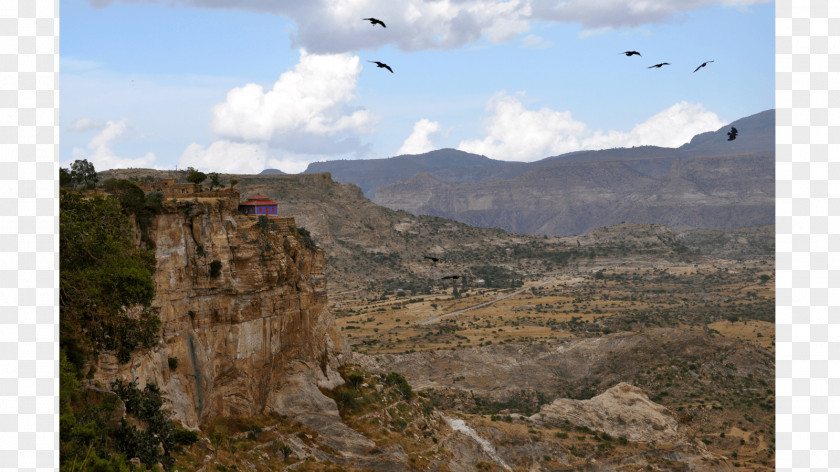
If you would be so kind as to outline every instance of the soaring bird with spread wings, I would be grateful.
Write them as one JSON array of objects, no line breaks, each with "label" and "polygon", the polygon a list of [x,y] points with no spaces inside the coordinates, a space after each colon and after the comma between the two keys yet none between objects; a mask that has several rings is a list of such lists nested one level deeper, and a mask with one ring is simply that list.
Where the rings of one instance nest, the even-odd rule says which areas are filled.
[{"label": "soaring bird with spread wings", "polygon": [[710,60],[703,63],[694,70],[694,72],[696,72],[701,68],[705,67],[708,63],[714,62],[714,60]]},{"label": "soaring bird with spread wings", "polygon": [[727,133],[728,137],[728,141],[732,141],[736,139],[737,137],[738,131],[735,127],[731,127],[731,130]]},{"label": "soaring bird with spread wings", "polygon": [[366,61],[369,62],[374,63],[380,68],[385,68],[391,72],[392,74],[393,72],[393,71],[387,64],[377,61]]},{"label": "soaring bird with spread wings", "polygon": [[641,56],[641,54],[639,52],[635,51],[627,51],[619,54],[623,54],[627,56],[637,55]]},{"label": "soaring bird with spread wings", "polygon": [[660,68],[665,65],[670,65],[670,63],[666,63],[668,62],[664,63],[660,63],[649,67],[647,68]]},{"label": "soaring bird with spread wings", "polygon": [[365,20],[370,21],[371,25],[376,26],[374,25],[379,24],[384,28],[386,28],[386,26],[384,22],[378,19],[372,17],[370,18],[363,18],[363,20]]}]

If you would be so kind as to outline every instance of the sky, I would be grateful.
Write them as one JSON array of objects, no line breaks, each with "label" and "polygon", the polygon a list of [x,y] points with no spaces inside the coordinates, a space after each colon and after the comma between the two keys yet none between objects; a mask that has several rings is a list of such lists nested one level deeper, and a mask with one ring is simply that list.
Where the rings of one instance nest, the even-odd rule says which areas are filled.
[{"label": "sky", "polygon": [[[62,0],[60,14],[60,161],[63,168],[79,158],[93,162],[97,170],[133,167],[168,169],[192,167],[205,172],[255,174],[269,167],[296,174],[315,161],[381,158],[451,147],[501,160],[529,162],[573,151],[647,145],[678,147],[699,133],[716,130],[740,118],[775,107],[775,4],[765,0],[248,0]],[[362,20],[370,16],[385,21],[386,28]],[[368,61],[382,61],[394,69],[392,73]],[[631,50],[642,53],[628,58],[622,52]]]}]

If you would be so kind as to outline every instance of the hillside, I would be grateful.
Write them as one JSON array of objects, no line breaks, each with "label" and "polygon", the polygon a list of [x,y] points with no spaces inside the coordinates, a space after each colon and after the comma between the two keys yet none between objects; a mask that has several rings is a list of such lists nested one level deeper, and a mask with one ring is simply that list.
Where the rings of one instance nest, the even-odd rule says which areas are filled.
[{"label": "hillside", "polygon": [[417,155],[404,155],[383,159],[349,160],[318,162],[310,163],[304,174],[329,172],[337,182],[358,184],[367,198],[374,198],[377,187],[409,178],[418,173],[428,172],[445,181],[460,182],[481,182],[514,175],[524,170],[524,163],[509,163],[453,149],[443,149]]},{"label": "hillside", "polygon": [[[668,235],[661,234],[649,240],[649,224],[629,224],[616,227],[615,231],[575,231],[576,236],[558,238],[506,232],[498,228],[482,228],[435,216],[419,215],[380,206],[366,198],[357,185],[333,182],[329,174],[307,174],[303,175],[222,175],[224,181],[234,176],[239,181],[237,187],[242,195],[263,194],[279,203],[279,215],[294,217],[298,225],[308,230],[319,247],[323,249],[328,262],[325,270],[331,294],[375,286],[377,290],[387,287],[395,288],[416,285],[441,286],[440,277],[453,273],[464,273],[467,268],[484,264],[509,250],[513,256],[506,264],[522,273],[545,270],[556,256],[563,260],[565,253],[586,255],[587,247],[608,244],[631,246],[637,241],[652,242],[671,241],[651,249],[668,252],[679,246],[680,240],[694,251],[710,254],[726,250],[728,254],[750,254],[773,255],[773,228],[743,228],[738,238],[729,237],[730,232],[717,228],[700,231],[688,229],[676,232],[662,226],[655,226]],[[102,172],[101,180],[111,177],[142,179],[148,176],[171,178],[179,176],[176,172],[133,169]],[[602,166],[588,165],[575,174],[559,174],[570,186],[586,179],[593,183],[604,174]],[[631,173],[619,162],[610,166],[618,177]],[[743,192],[733,176],[728,184],[732,193]],[[441,258],[440,262],[432,264],[424,255]],[[606,203],[601,205],[606,213],[615,211]],[[580,184],[577,188],[582,194],[590,191]],[[476,212],[493,217],[493,211]],[[487,200],[501,197],[498,195],[486,195]],[[591,191],[591,199],[603,196]],[[699,186],[706,185],[705,180],[697,179]],[[550,180],[551,172],[542,177]],[[692,176],[690,167],[684,173]],[[585,245],[578,249],[577,241]]]},{"label": "hillside", "polygon": [[[311,164],[306,173],[329,172],[335,181],[357,183],[368,198],[385,207],[407,211],[416,215],[435,215],[485,228],[495,227],[516,233],[560,236],[584,233],[597,227],[625,222],[664,224],[676,230],[748,227],[772,224],[774,220],[775,132],[775,110],[768,110],[738,120],[713,132],[702,133],[678,149],[649,146],[573,152],[528,163],[499,161],[451,149],[438,150],[423,154],[372,160],[330,161]],[[738,139],[729,142],[725,136],[731,125],[740,130]]]},{"label": "hillside", "polygon": [[512,232],[542,235],[569,235],[585,233],[597,227],[625,222],[663,224],[675,230],[699,228],[732,228],[773,224],[775,216],[774,183],[774,159],[772,155],[728,155],[696,157],[685,161],[669,159],[667,172],[657,176],[646,175],[642,166],[652,167],[657,163],[648,161],[551,162],[512,179],[488,183],[454,184],[440,181],[427,174],[418,175],[406,181],[379,188],[374,202],[384,206],[401,209],[417,214],[429,214],[446,217],[481,227],[498,227]]},{"label": "hillside", "polygon": [[[215,367],[219,380],[206,384],[216,399],[205,410],[224,412],[207,418],[200,433],[212,439],[219,432],[231,437],[228,449],[202,449],[201,442],[176,456],[176,464],[209,471],[215,464],[264,471],[313,464],[309,470],[772,470],[773,226],[676,232],[662,225],[621,223],[565,238],[511,234],[434,217],[387,209],[367,200],[357,185],[336,183],[328,175],[236,175],[243,196],[261,192],[280,203],[280,213],[307,230],[327,261],[322,270],[289,270],[319,259],[294,254],[278,238],[267,266],[253,257],[257,249],[246,251],[246,245],[264,247],[257,230],[244,221],[249,218],[217,214],[218,206],[200,203],[205,213],[188,226],[186,206],[154,226],[159,254],[173,254],[169,240],[197,241],[222,263],[224,278],[206,287],[181,276],[201,270],[196,247],[187,251],[198,265],[183,267],[181,256],[167,260],[157,274],[159,289],[170,301],[164,316],[208,303],[219,312],[219,324],[198,311],[193,325],[163,330],[167,348],[177,357],[190,357],[179,350],[178,332],[223,328],[231,335],[221,342],[221,336],[206,334],[206,344],[223,356],[254,343],[256,330],[244,327],[259,320],[237,320],[227,301],[251,274],[265,278],[286,266],[288,294],[315,287],[309,310],[301,303],[301,314],[320,312],[323,321],[311,326],[323,330],[331,315],[321,311],[326,302],[351,356],[342,355],[341,379],[322,389],[315,404],[306,383],[287,383],[280,391],[282,405],[294,405],[294,415],[284,406],[273,414],[253,416],[249,405],[265,404],[259,382],[241,392],[230,381],[246,370]],[[287,295],[275,295],[257,287],[247,297],[260,297],[260,309],[287,311]],[[638,441],[653,433],[635,422],[640,417],[663,424],[667,433],[654,442]],[[180,174],[133,169],[106,172],[139,180]],[[599,413],[608,407],[629,423],[606,421]],[[166,381],[165,370],[136,370],[140,374]],[[286,328],[268,325],[259,332],[272,339]],[[587,177],[585,172],[566,177],[570,183]],[[294,339],[281,344],[296,353]],[[190,378],[176,382],[189,392]],[[637,405],[626,417],[622,405]],[[236,261],[253,252],[250,264]],[[444,275],[459,274],[456,280],[441,280]],[[183,372],[169,375],[171,385]],[[315,352],[299,350],[304,359]]]}]

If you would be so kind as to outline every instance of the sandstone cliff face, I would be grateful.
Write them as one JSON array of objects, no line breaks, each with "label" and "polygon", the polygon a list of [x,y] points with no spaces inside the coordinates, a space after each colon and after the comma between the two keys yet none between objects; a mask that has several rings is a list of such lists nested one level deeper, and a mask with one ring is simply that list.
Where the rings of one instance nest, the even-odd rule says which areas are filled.
[{"label": "sandstone cliff face", "polygon": [[[158,309],[162,324],[161,338],[155,348],[135,355],[128,364],[120,365],[109,355],[102,356],[95,369],[95,379],[105,384],[116,378],[156,383],[164,393],[173,416],[189,427],[196,428],[204,421],[221,416],[254,415],[273,411],[292,416],[290,409],[308,408],[336,414],[334,403],[322,395],[317,387],[331,388],[342,382],[336,369],[349,354],[328,310],[325,280],[322,273],[326,261],[322,251],[308,249],[294,236],[282,233],[276,228],[260,229],[255,220],[236,213],[237,197],[227,199],[200,199],[193,201],[166,201],[164,213],[156,217],[150,230],[157,261],[155,275],[156,297],[152,305]],[[221,261],[221,273],[215,277],[210,276],[210,263],[215,260]],[[170,368],[170,358],[177,359],[177,368]]]}]

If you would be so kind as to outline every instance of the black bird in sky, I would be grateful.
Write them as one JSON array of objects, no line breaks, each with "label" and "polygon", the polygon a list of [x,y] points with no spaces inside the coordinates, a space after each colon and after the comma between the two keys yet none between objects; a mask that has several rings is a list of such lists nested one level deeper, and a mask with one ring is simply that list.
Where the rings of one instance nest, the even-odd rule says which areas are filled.
[{"label": "black bird in sky", "polygon": [[647,68],[660,68],[665,65],[670,65],[670,63],[666,63],[668,62],[664,63],[660,63],[649,67]]},{"label": "black bird in sky", "polygon": [[714,62],[714,60],[710,60],[703,63],[694,70],[694,72],[696,72],[701,68],[705,67],[708,63],[713,62]]},{"label": "black bird in sky", "polygon": [[727,133],[728,137],[728,141],[732,141],[736,139],[737,137],[738,132],[736,128],[735,127],[731,127],[731,130]]},{"label": "black bird in sky", "polygon": [[443,277],[442,276],[441,280],[454,279],[458,279],[462,277],[459,275],[448,275]]},{"label": "black bird in sky", "polygon": [[377,61],[366,61],[369,62],[374,63],[380,68],[385,68],[391,72],[392,74],[393,72],[393,71],[387,64]]},{"label": "black bird in sky", "polygon": [[428,256],[424,255],[423,257],[424,259],[428,259],[432,261],[434,263],[438,262],[440,259],[436,257]]},{"label": "black bird in sky", "polygon": [[384,22],[378,19],[372,17],[370,18],[366,18],[362,19],[365,20],[370,21],[371,25],[375,26],[376,24],[380,24],[384,29],[386,26]]},{"label": "black bird in sky", "polygon": [[641,54],[639,52],[635,51],[627,51],[619,54],[623,54],[627,56],[637,55],[641,56]]}]

